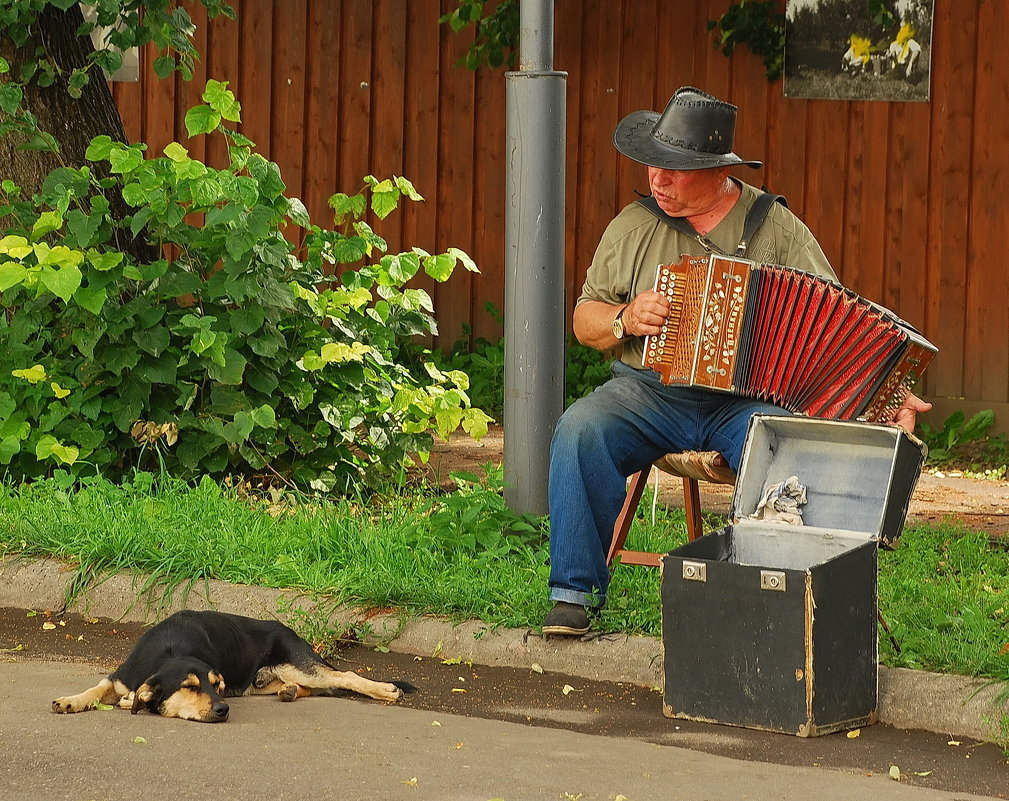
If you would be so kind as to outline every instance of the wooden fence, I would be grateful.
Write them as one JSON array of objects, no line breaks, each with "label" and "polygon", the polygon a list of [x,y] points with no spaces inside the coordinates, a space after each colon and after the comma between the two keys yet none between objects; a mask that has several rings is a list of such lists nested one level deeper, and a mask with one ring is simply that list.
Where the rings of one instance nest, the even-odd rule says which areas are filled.
[{"label": "wooden fence", "polygon": [[[931,51],[931,102],[907,103],[784,99],[781,82],[767,83],[760,60],[741,48],[730,60],[714,48],[706,23],[726,10],[730,0],[556,0],[555,68],[567,71],[566,292],[571,308],[600,233],[615,212],[646,186],[644,168],[617,155],[609,140],[616,121],[634,109],[661,109],[678,85],[695,85],[740,105],[735,152],[765,161],[764,169],[739,176],[782,193],[817,236],[844,284],[900,313],[941,348],[925,380],[924,394],[937,405],[933,424],[953,410],[995,409],[1000,430],[1009,430],[1009,282],[1003,262],[1009,221],[1009,49],[997,45],[998,32],[1009,29],[1009,3],[997,0],[936,0]],[[503,309],[505,126],[503,72],[455,67],[471,36],[454,34],[436,20],[454,5],[448,0],[233,0],[239,19],[207,22],[194,10],[203,60],[193,82],[153,80],[149,54],[142,54],[141,83],[114,86],[130,139],[148,141],[153,154],[175,139],[216,165],[224,161],[220,142],[187,141],[182,115],[198,101],[206,77],[228,81],[243,105],[242,131],[281,167],[290,194],[301,196],[316,221],[328,221],[326,200],[334,191],[355,192],[365,174],[408,176],[427,200],[376,225],[394,248],[420,246],[433,251],[454,245],[471,252],[483,271],[433,288],[443,346],[454,342],[468,325],[472,337],[497,338],[501,328],[484,304]]]}]

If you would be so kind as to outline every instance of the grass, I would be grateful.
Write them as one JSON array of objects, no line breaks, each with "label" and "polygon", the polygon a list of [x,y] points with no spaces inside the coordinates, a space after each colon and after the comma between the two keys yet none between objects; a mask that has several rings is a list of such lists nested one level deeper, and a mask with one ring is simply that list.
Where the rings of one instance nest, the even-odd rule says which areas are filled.
[{"label": "grass", "polygon": [[[245,495],[207,480],[194,485],[141,473],[124,486],[97,480],[77,484],[65,476],[23,485],[0,485],[0,553],[33,557],[55,556],[78,566],[69,593],[120,570],[150,575],[149,588],[162,591],[209,578],[268,587],[297,589],[334,603],[444,615],[455,620],[479,618],[491,626],[537,627],[547,609],[548,548],[544,522],[518,519],[504,508],[499,489],[500,474],[492,472],[482,483],[460,476],[458,493],[438,496],[411,490],[360,501],[274,503]],[[881,631],[881,657],[886,664],[1009,680],[1009,550],[990,544],[987,537],[948,526],[908,528],[896,552],[880,552],[879,605],[900,647],[899,653]],[[659,637],[658,570],[628,567],[616,569],[599,628]],[[650,504],[645,501],[627,545],[662,552],[685,541],[683,511],[659,505],[655,522],[645,520]]]}]

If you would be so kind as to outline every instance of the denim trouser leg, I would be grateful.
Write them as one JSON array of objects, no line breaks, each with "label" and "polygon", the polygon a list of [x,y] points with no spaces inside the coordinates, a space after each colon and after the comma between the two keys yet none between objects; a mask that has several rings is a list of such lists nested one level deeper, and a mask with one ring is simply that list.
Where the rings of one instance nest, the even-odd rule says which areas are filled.
[{"label": "denim trouser leg", "polygon": [[550,599],[597,607],[604,602],[609,579],[606,557],[612,538],[612,530],[626,494],[626,478],[667,452],[686,450],[717,450],[724,455],[733,469],[737,469],[750,415],[759,411],[783,413],[778,407],[717,392],[662,385],[653,371],[637,370],[617,362],[612,380],[572,405],[559,419],[552,442],[549,483],[550,525]]}]

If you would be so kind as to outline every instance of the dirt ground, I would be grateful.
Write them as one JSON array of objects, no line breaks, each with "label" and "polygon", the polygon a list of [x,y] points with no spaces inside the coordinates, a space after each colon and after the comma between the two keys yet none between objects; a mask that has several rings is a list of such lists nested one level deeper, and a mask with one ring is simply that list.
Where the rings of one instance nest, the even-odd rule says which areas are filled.
[{"label": "dirt ground", "polygon": [[[903,782],[934,789],[1009,798],[1005,757],[996,746],[964,738],[895,729],[881,724],[865,728],[854,738],[838,734],[812,739],[666,718],[661,714],[661,697],[657,689],[594,681],[534,670],[488,667],[425,655],[417,656],[386,652],[358,644],[341,650],[336,666],[380,679],[403,679],[418,687],[401,702],[406,707],[430,711],[432,725],[438,725],[438,714],[457,714],[643,741],[660,746],[684,747],[743,760],[789,765],[816,766],[886,776],[892,764],[900,767]],[[45,610],[0,609],[0,661],[27,663],[38,661],[93,664],[95,681],[112,671],[126,656],[142,630],[142,626]],[[235,699],[232,703],[233,714],[241,714],[242,702],[255,703],[256,699]],[[39,714],[50,714],[48,698],[38,698]],[[296,707],[277,703],[277,714],[295,714]],[[378,703],[356,697],[332,703]],[[70,686],[66,692],[79,692],[87,687]],[[122,709],[97,714],[129,714]],[[331,703],[312,699],[296,703]]]},{"label": "dirt ground", "polygon": [[[953,522],[970,530],[983,531],[998,537],[1009,535],[1009,482],[968,478],[956,471],[944,472],[927,468],[922,474],[912,498],[908,512],[907,524]],[[436,480],[451,486],[450,473],[461,470],[480,474],[482,466],[489,464],[497,465],[503,461],[504,433],[500,426],[494,426],[479,443],[463,433],[454,435],[448,443],[436,443],[429,465],[430,474]],[[732,501],[732,486],[700,482],[702,509],[707,513],[727,515]],[[665,503],[682,508],[681,481],[663,473],[660,477],[659,499]]]}]

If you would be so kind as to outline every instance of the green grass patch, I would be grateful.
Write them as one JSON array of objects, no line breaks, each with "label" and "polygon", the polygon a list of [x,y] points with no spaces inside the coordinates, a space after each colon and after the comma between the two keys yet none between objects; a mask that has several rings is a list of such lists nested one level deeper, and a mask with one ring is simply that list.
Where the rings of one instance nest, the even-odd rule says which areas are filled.
[{"label": "green grass patch", "polygon": [[[480,619],[492,627],[538,627],[547,609],[548,543],[545,521],[519,518],[504,507],[498,468],[481,478],[457,474],[458,491],[447,495],[412,489],[354,500],[285,502],[247,496],[208,479],[195,484],[141,474],[120,486],[100,479],[78,482],[65,475],[24,485],[0,485],[0,549],[5,555],[63,558],[78,567],[67,589],[71,594],[115,572],[130,571],[145,575],[154,594],[212,579],[269,587],[297,589],[327,602],[444,615],[453,620]],[[901,651],[881,632],[881,654],[885,664],[1009,680],[1009,601],[1009,552],[983,536],[948,526],[908,528],[896,552],[880,551],[879,603]],[[625,566],[615,570],[607,604],[597,629],[660,636],[659,571]],[[685,542],[683,511],[659,504],[653,522],[646,493],[627,547],[662,552]]]}]

